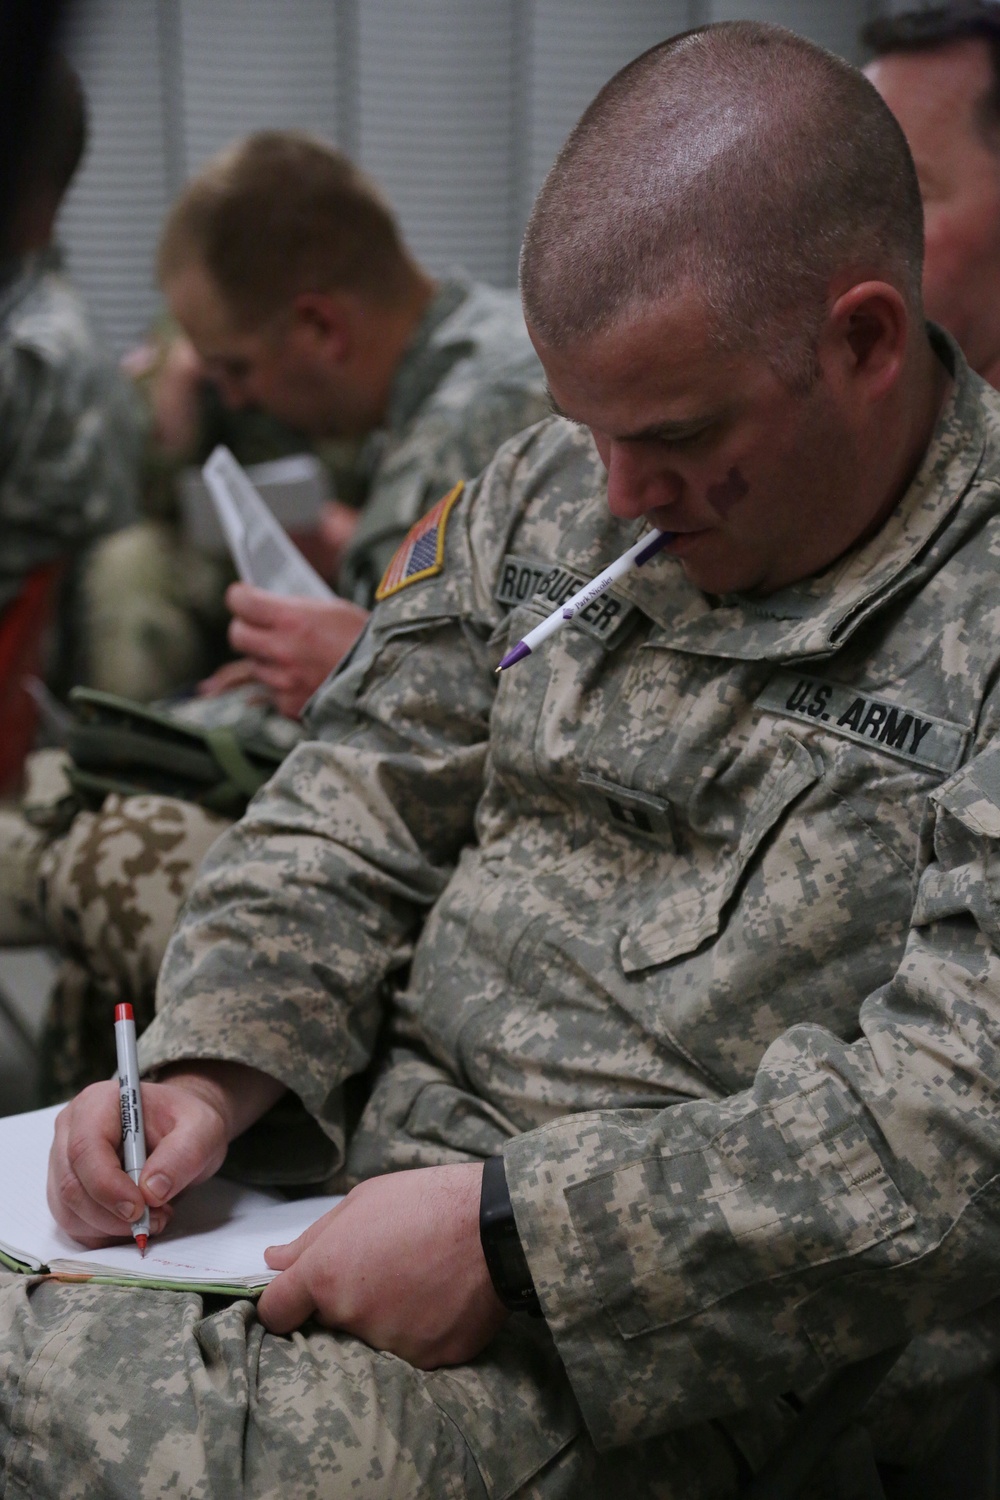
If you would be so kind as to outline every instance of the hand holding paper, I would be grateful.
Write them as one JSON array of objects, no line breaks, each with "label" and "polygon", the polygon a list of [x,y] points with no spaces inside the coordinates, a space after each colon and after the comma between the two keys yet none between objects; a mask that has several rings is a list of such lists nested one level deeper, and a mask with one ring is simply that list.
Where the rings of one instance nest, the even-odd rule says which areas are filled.
[{"label": "hand holding paper", "polygon": [[243,580],[278,594],[328,600],[336,596],[306,560],[264,502],[246,473],[226,447],[218,446],[201,471],[209,489],[238,572]]},{"label": "hand holding paper", "polygon": [[244,583],[236,583],[227,590],[226,602],[235,617],[229,627],[229,642],[245,658],[240,663],[228,663],[199,686],[199,691],[207,697],[249,680],[261,683],[281,714],[296,718],[310,697],[353,646],[368,619],[368,610],[342,599],[321,600],[285,598]]},{"label": "hand holding paper", "polygon": [[[230,663],[200,685],[200,693],[210,697],[250,680],[261,683],[281,713],[296,719],[308,699],[351,648],[367,621],[368,611],[337,597],[309,564],[260,498],[249,478],[227,448],[217,447],[202,470],[243,584],[231,586],[226,599],[235,617],[229,631],[230,644],[248,660],[239,666]],[[337,546],[345,545],[358,517],[346,507],[327,506],[327,519]]]},{"label": "hand holding paper", "polygon": [[[158,1230],[143,1260],[128,1239],[129,1208],[117,1215],[114,1192],[133,1189],[117,1160],[116,1086],[94,1085],[58,1115],[56,1108],[0,1119],[0,1259],[21,1269],[147,1285],[195,1287],[240,1295],[267,1285],[258,1307],[262,1322],[273,1332],[287,1332],[310,1319],[349,1332],[424,1369],[467,1360],[484,1348],[508,1316],[493,1290],[479,1236],[480,1162],[401,1172],[363,1182],[343,1201],[330,1196],[286,1201],[213,1176],[180,1194],[169,1226],[163,1204],[152,1212]],[[149,1138],[157,1140],[149,1160],[173,1175],[173,1193],[185,1176],[206,1174],[223,1138],[243,1127],[279,1087],[272,1079],[232,1064],[196,1064],[174,1084],[143,1084]],[[238,1073],[250,1077],[222,1131],[184,1097],[187,1082],[206,1091],[200,1103],[212,1114],[212,1091],[232,1082]],[[52,1203],[61,1220],[53,1223],[43,1192],[45,1161],[51,1160]],[[254,1079],[262,1080],[270,1092],[255,1094]],[[59,1121],[59,1141],[53,1144],[53,1124]]]}]

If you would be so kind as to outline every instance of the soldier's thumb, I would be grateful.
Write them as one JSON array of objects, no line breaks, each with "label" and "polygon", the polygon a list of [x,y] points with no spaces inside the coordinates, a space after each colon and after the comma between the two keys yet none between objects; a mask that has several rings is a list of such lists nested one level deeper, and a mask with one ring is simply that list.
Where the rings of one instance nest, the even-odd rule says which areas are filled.
[{"label": "soldier's thumb", "polygon": [[219,1128],[219,1122],[205,1117],[215,1114],[207,1109],[193,1117],[181,1117],[159,1141],[149,1156],[140,1178],[139,1186],[149,1206],[158,1206],[166,1202],[186,1187],[211,1175],[221,1164],[225,1154],[225,1139]]}]

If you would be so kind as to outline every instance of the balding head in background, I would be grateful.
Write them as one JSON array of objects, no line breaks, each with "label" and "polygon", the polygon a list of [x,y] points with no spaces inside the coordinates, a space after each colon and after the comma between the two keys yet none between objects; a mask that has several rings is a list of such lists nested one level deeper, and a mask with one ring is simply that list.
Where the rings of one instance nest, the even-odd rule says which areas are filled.
[{"label": "balding head in background", "polygon": [[166,282],[195,262],[212,277],[237,326],[255,329],[289,305],[298,294],[347,289],[387,305],[412,295],[417,269],[405,247],[393,212],[372,182],[340,152],[322,140],[297,131],[261,131],[242,140],[213,158],[185,188],[168,216],[161,239],[158,269]]},{"label": "balding head in background", "polygon": [[532,212],[522,252],[521,283],[527,321],[559,409],[591,429],[608,470],[611,510],[683,533],[674,547],[693,581],[709,592],[772,590],[825,566],[889,514],[925,445],[941,398],[943,373],[928,344],[921,309],[922,211],[917,181],[902,131],[875,91],[855,69],[805,40],[778,28],[740,21],[687,33],[649,50],[609,82],[584,114],[549,174]]},{"label": "balding head in background", "polygon": [[923,288],[927,314],[954,335],[974,370],[1000,387],[1000,4],[977,0],[961,1],[884,18],[868,25],[861,38],[875,57],[865,71],[899,121],[913,153],[924,206],[926,243]]}]

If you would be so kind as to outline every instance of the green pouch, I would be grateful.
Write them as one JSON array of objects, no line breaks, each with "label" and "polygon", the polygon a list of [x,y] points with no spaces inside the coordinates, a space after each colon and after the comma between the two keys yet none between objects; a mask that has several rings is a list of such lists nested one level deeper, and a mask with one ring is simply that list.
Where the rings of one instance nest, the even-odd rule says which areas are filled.
[{"label": "green pouch", "polygon": [[238,817],[253,794],[268,780],[288,752],[288,744],[276,745],[261,729],[259,722],[222,724],[209,727],[181,721],[162,708],[151,707],[96,690],[75,687],[69,695],[76,715],[66,740],[71,763],[66,774],[77,796],[86,807],[98,807],[109,792],[130,795],[154,793],[194,802],[220,815]]}]

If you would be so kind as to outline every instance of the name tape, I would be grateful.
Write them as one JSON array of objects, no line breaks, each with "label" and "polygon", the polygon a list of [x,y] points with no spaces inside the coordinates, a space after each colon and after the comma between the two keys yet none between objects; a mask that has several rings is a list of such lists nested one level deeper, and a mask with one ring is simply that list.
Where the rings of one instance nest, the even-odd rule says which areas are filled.
[{"label": "name tape", "polygon": [[[494,599],[509,608],[529,601],[541,607],[544,613],[551,613],[585,585],[588,579],[564,567],[508,553],[504,559],[494,591]],[[634,607],[606,591],[573,616],[573,623],[606,645],[634,612]]]},{"label": "name tape", "polygon": [[786,671],[778,673],[756,699],[757,706],[769,712],[795,717],[922,766],[947,773],[959,765],[967,731],[958,725],[834,682]]}]

